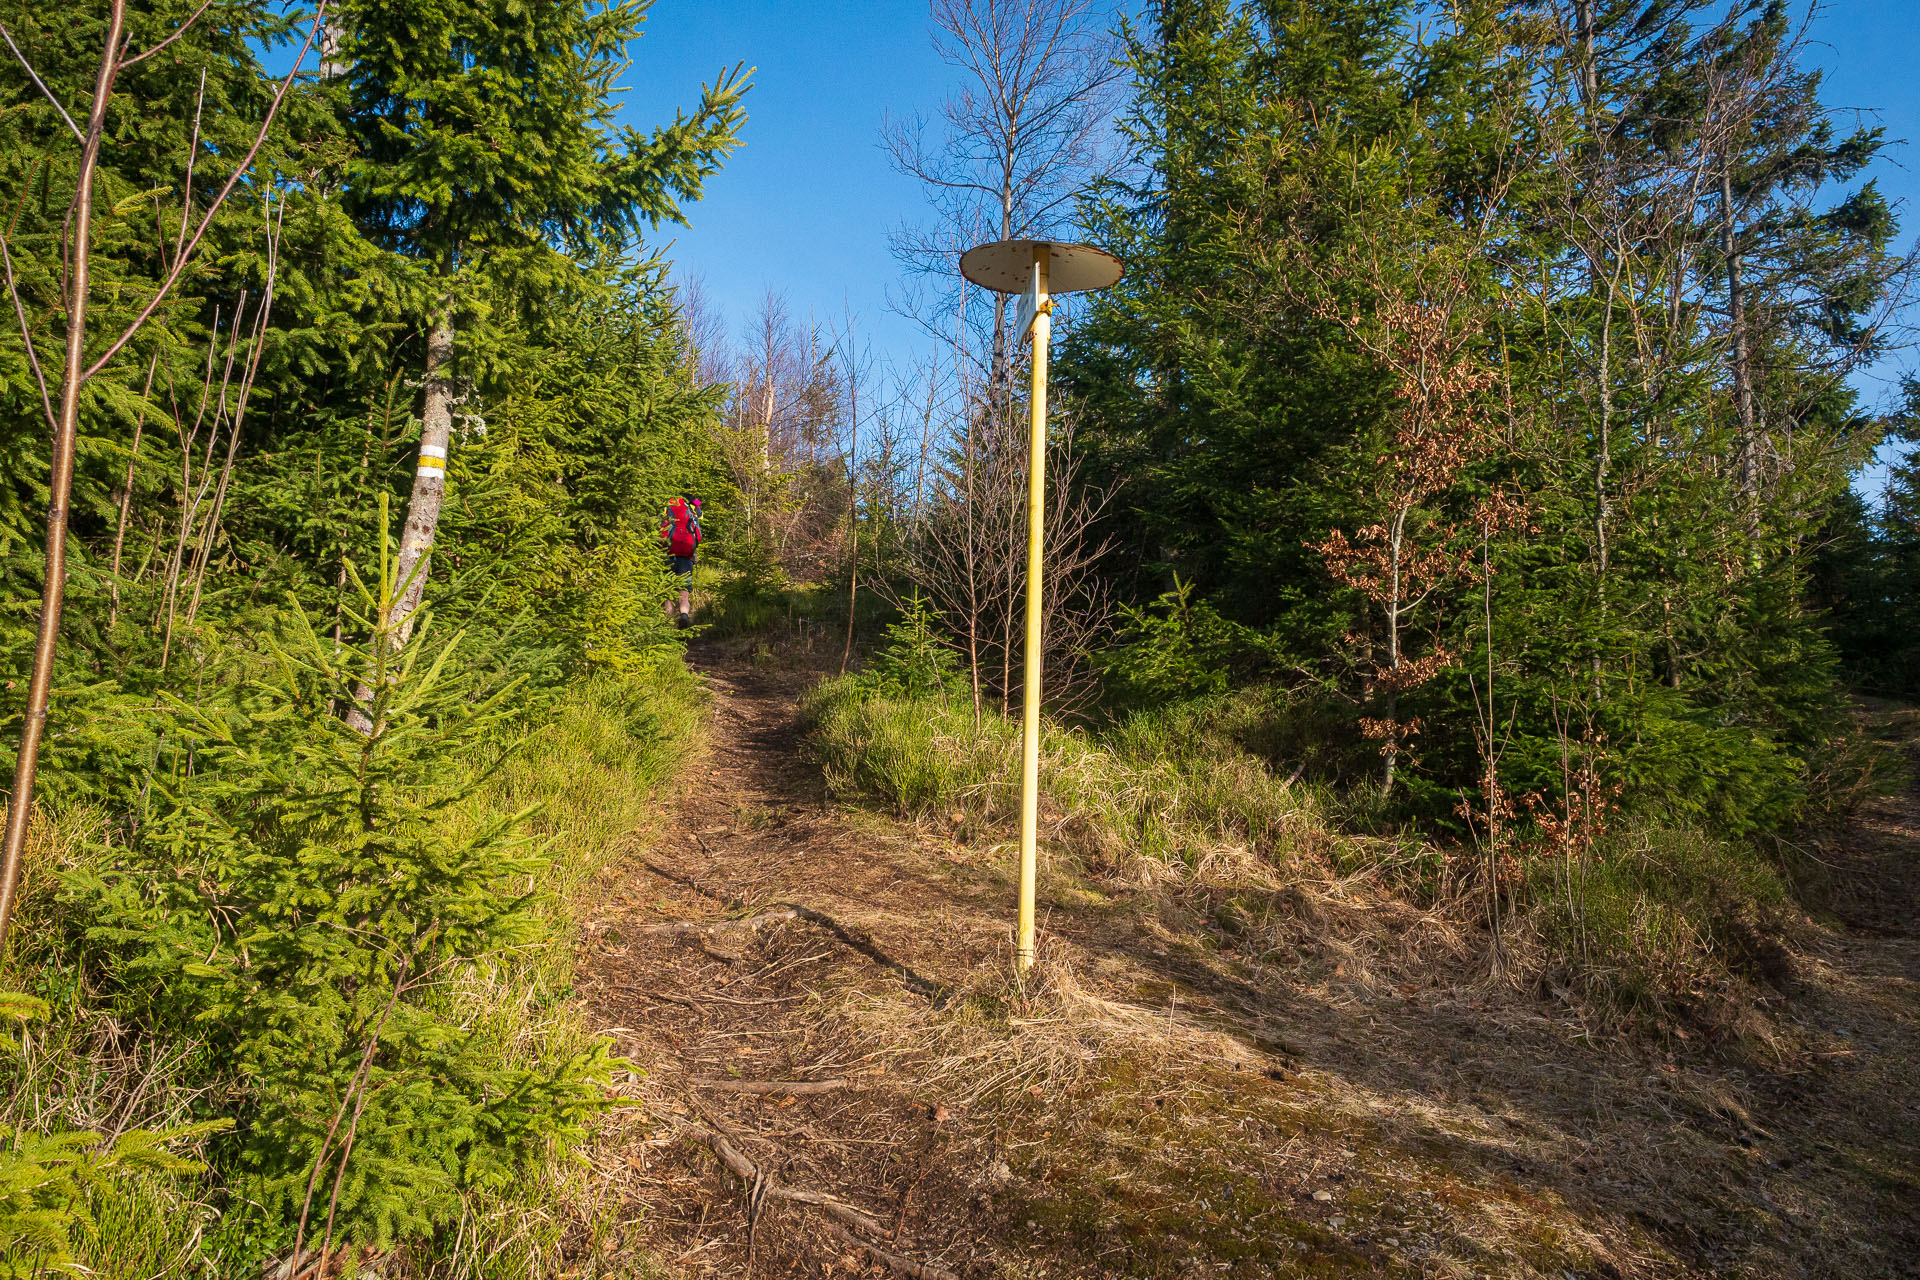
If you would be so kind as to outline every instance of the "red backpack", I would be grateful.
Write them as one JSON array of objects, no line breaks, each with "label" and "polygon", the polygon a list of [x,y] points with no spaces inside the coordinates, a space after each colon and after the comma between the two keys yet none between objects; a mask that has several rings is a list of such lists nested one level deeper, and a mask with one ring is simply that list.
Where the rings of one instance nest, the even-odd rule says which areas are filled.
[{"label": "red backpack", "polygon": [[691,503],[683,499],[677,499],[669,504],[668,513],[671,523],[669,535],[669,553],[678,557],[693,556],[703,537],[700,526],[697,500]]}]

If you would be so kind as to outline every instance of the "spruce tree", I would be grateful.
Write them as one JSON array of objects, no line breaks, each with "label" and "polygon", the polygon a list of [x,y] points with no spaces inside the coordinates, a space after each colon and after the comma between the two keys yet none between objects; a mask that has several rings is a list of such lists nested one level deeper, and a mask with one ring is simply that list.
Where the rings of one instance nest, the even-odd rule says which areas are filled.
[{"label": "spruce tree", "polygon": [[[353,1242],[384,1249],[458,1218],[464,1188],[506,1186],[601,1105],[609,1060],[605,1041],[555,1061],[525,1061],[449,1010],[448,984],[484,980],[485,969],[543,934],[533,903],[546,858],[523,828],[527,813],[461,822],[504,759],[517,681],[501,682],[425,622],[400,641],[398,579],[384,543],[376,579],[361,587],[346,644],[318,634],[293,610],[284,635],[266,643],[272,667],[223,706],[170,701],[173,714],[137,837],[66,878],[127,1015],[161,1032],[196,1039],[239,1126],[217,1149],[218,1167],[268,1210],[275,1247]],[[358,733],[338,712],[364,696],[371,729]]]},{"label": "spruce tree", "polygon": [[458,384],[454,375],[455,340],[461,323],[482,324],[481,307],[497,282],[534,295],[561,282],[568,266],[564,254],[623,241],[664,220],[676,220],[738,138],[746,83],[736,70],[709,84],[694,112],[649,133],[614,125],[619,76],[646,14],[645,0],[598,6],[579,0],[381,1],[346,8],[339,46],[347,125],[357,147],[346,190],[346,204],[374,240],[417,263],[426,312],[421,439],[398,561],[403,588],[400,635],[420,602],[445,488]]},{"label": "spruce tree", "polygon": [[[1151,601],[1177,572],[1204,604],[1259,632],[1269,666],[1341,689],[1356,731],[1370,710],[1369,610],[1312,549],[1392,525],[1381,502],[1392,428],[1411,403],[1366,337],[1395,306],[1450,301],[1469,358],[1493,376],[1484,407],[1496,439],[1447,486],[1421,497],[1419,523],[1475,543],[1474,563],[1419,605],[1422,651],[1458,659],[1400,697],[1398,715],[1423,726],[1407,802],[1439,822],[1479,776],[1473,673],[1496,668],[1513,735],[1501,772],[1515,791],[1555,792],[1567,743],[1591,742],[1628,801],[1743,832],[1786,820],[1805,793],[1808,758],[1839,725],[1833,655],[1805,598],[1806,545],[1877,429],[1836,375],[1867,352],[1904,264],[1886,253],[1892,222],[1872,185],[1856,185],[1878,137],[1831,126],[1799,46],[1775,5],[1603,0],[1455,6],[1434,25],[1385,0],[1308,5],[1165,0],[1128,34],[1139,107],[1127,123],[1141,178],[1103,190],[1089,229],[1129,259],[1129,275],[1064,342],[1059,378],[1078,398],[1095,483],[1120,485],[1123,593]],[[1472,513],[1495,494],[1513,516],[1482,540]],[[1734,323],[1727,285],[1737,261],[1742,316]]]}]

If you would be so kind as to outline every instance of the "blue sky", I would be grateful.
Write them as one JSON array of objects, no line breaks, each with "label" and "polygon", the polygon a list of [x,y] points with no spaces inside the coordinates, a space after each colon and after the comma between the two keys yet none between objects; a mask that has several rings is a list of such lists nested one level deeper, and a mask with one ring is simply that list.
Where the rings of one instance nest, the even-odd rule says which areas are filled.
[{"label": "blue sky", "polygon": [[678,275],[698,275],[735,328],[770,289],[786,296],[791,311],[838,324],[849,307],[878,350],[906,353],[917,340],[911,327],[886,313],[886,288],[898,275],[887,249],[887,232],[921,213],[918,186],[893,172],[877,144],[886,113],[935,108],[947,90],[947,70],[931,50],[924,4],[909,0],[799,3],[783,0],[656,0],[635,52],[625,119],[646,128],[697,102],[699,87],[738,60],[755,69],[744,145],[709,183],[705,200],[689,209],[690,227],[662,227]]},{"label": "blue sky", "polygon": [[[916,185],[891,171],[877,143],[887,112],[933,111],[949,88],[950,72],[930,50],[925,5],[916,1],[656,0],[630,74],[626,118],[639,125],[657,124],[697,99],[700,84],[737,60],[757,68],[743,147],[710,183],[706,199],[690,210],[691,227],[663,229],[680,275],[700,275],[728,319],[737,326],[769,289],[784,294],[792,311],[836,322],[851,308],[879,352],[907,356],[919,342],[914,330],[886,312],[886,291],[898,274],[886,248],[889,230],[922,214]],[[1884,191],[1904,204],[1907,242],[1920,227],[1920,0],[1832,0],[1813,25],[1831,106],[1874,112],[1890,137],[1917,144],[1894,148],[1877,170]],[[1861,378],[1862,391],[1877,400],[1920,360],[1906,352]]]},{"label": "blue sky", "polygon": [[[1835,0],[1816,19],[1813,31],[1827,75],[1825,99],[1831,106],[1872,112],[1888,138],[1906,144],[1889,147],[1875,174],[1883,191],[1901,205],[1904,244],[1913,244],[1920,229],[1920,3],[1915,0]],[[1854,379],[1862,394],[1875,402],[1891,395],[1902,374],[1920,372],[1920,352],[1901,351]],[[1884,486],[1884,463],[1895,454],[1890,445],[1881,450],[1881,462],[1860,477],[1856,487],[1871,497]]]}]

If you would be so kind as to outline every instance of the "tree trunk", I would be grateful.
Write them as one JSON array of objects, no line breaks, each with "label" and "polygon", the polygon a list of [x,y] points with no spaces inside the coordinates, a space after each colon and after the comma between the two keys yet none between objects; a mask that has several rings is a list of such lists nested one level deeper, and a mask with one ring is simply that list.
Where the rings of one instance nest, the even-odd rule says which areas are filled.
[{"label": "tree trunk", "polygon": [[980,532],[978,527],[977,484],[979,467],[974,418],[969,414],[965,428],[964,482],[965,486],[965,540],[963,545],[968,653],[974,723],[977,730],[981,722],[983,711],[981,672],[982,658],[980,647],[984,603],[981,598]]},{"label": "tree trunk", "polygon": [[1729,361],[1739,425],[1735,451],[1739,491],[1748,508],[1750,536],[1757,521],[1758,473],[1757,416],[1752,384],[1742,262],[1738,241],[1729,162],[1723,159],[1721,170],[1722,251],[1726,261],[1730,344]]},{"label": "tree trunk", "polygon": [[418,461],[396,563],[396,581],[400,588],[394,632],[394,646],[404,645],[411,633],[414,616],[422,602],[434,539],[446,489],[446,471],[452,424],[453,388],[449,372],[455,339],[451,297],[442,297],[430,332],[424,369],[424,400]]},{"label": "tree trunk", "polygon": [[208,524],[194,564],[194,585],[187,615],[189,626],[195,620],[202,597],[208,567],[235,464],[246,413],[265,347],[277,280],[279,234],[269,215],[266,228],[269,248],[269,266],[251,343],[236,399],[228,450],[214,497]]},{"label": "tree trunk", "polygon": [[1579,79],[1583,106],[1589,119],[1597,112],[1599,92],[1597,59],[1595,46],[1596,20],[1593,0],[1575,0],[1576,23],[1575,40],[1580,52]]},{"label": "tree trunk", "polygon": [[1390,595],[1387,610],[1389,688],[1387,694],[1388,735],[1386,740],[1383,795],[1390,795],[1396,782],[1399,748],[1398,684],[1401,665],[1400,624],[1402,609],[1402,588],[1401,573],[1404,551],[1405,527],[1409,507],[1403,505],[1395,512],[1390,541]]},{"label": "tree trunk", "polygon": [[320,39],[321,55],[318,71],[321,80],[331,80],[346,74],[352,65],[343,55],[345,40],[344,26],[337,13],[327,17],[323,25]]},{"label": "tree trunk", "polygon": [[858,467],[857,456],[859,419],[856,369],[854,379],[850,379],[850,433],[848,466],[849,472],[850,563],[849,614],[840,672],[844,676],[849,663],[854,636],[857,599],[859,547],[858,524]]},{"label": "tree trunk", "polygon": [[60,408],[51,447],[47,527],[42,605],[4,831],[0,841],[0,945],[3,949],[18,887],[33,800],[38,753],[44,733],[64,598],[68,506],[75,461],[78,403],[83,388],[86,321],[90,272],[90,242],[94,173],[118,59],[125,19],[125,0],[113,0],[79,167],[72,212],[66,330]]},{"label": "tree trunk", "polygon": [[[1609,605],[1608,591],[1611,553],[1610,532],[1611,509],[1608,486],[1610,481],[1612,403],[1611,367],[1614,315],[1617,299],[1620,266],[1616,266],[1615,275],[1607,280],[1606,314],[1603,320],[1599,377],[1599,409],[1594,481],[1594,515],[1596,567],[1596,600],[1600,625],[1600,644],[1605,647]],[[1597,705],[1600,698],[1603,679],[1602,651],[1596,650],[1590,661],[1592,688]]]}]

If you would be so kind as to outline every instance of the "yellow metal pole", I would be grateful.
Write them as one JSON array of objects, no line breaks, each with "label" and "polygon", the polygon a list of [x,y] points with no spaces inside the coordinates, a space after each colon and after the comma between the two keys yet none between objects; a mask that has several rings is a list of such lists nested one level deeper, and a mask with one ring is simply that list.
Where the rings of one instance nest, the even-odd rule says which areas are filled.
[{"label": "yellow metal pole", "polygon": [[1038,284],[1038,305],[1032,328],[1033,340],[1028,505],[1028,537],[1019,892],[1015,967],[1024,974],[1034,958],[1035,947],[1035,907],[1037,868],[1037,825],[1042,669],[1042,608],[1047,384],[1050,329],[1049,265],[1050,245],[1042,243],[1035,246],[1034,270]]}]

